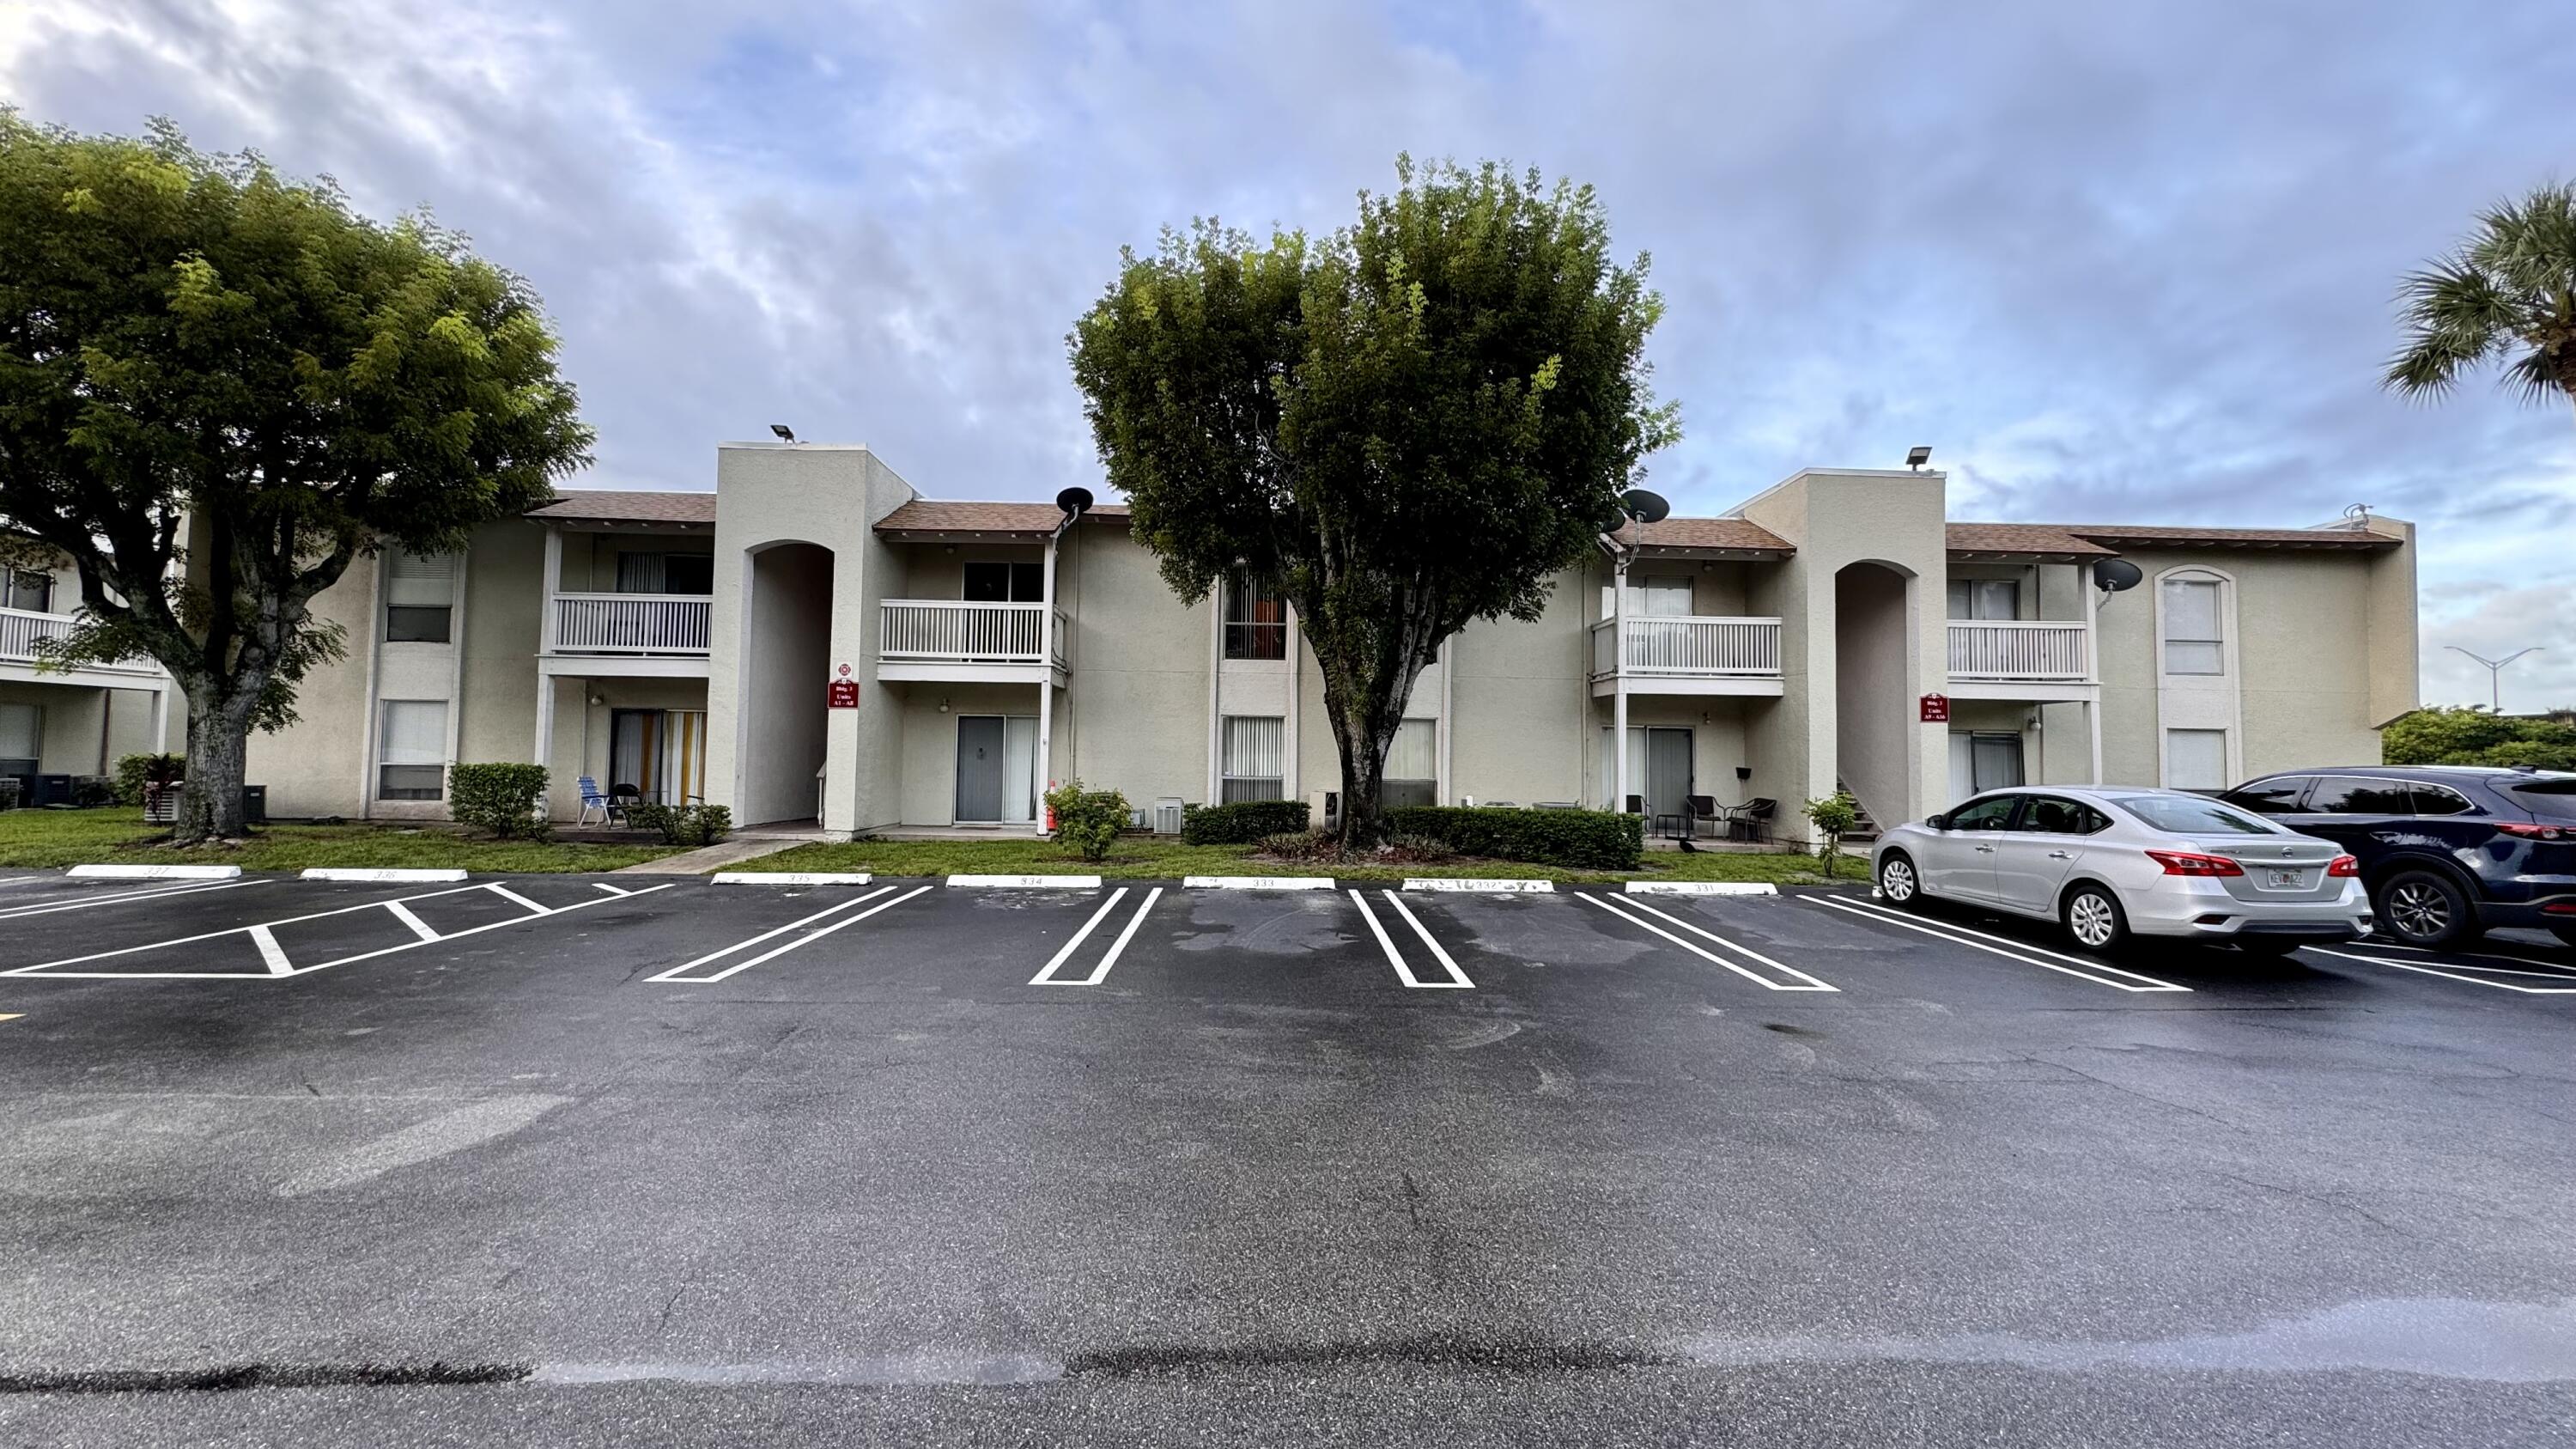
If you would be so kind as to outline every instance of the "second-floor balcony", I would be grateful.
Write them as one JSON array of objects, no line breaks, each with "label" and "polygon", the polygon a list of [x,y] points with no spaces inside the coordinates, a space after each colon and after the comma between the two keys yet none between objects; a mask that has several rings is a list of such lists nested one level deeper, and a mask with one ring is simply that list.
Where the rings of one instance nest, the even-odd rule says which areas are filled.
[{"label": "second-floor balcony", "polygon": [[1624,680],[1630,693],[1781,694],[1781,619],[1762,617],[1631,615],[1618,620],[1605,620],[1593,626],[1591,671],[1595,695],[1610,693]]},{"label": "second-floor balcony", "polygon": [[[13,608],[0,608],[0,663],[35,666],[44,662],[42,647],[47,641],[68,635],[77,623],[73,616]],[[77,666],[75,672],[82,675],[107,674],[157,676],[163,673],[159,665],[146,656],[109,663],[90,663]]]},{"label": "second-floor balcony", "polygon": [[1949,621],[1948,626],[1948,671],[1952,681],[2072,685],[2090,683],[2094,678],[2089,626],[2082,621],[2030,620]]},{"label": "second-floor balcony", "polygon": [[628,593],[560,593],[555,595],[547,651],[558,654],[705,656],[709,653],[711,601],[708,596]]},{"label": "second-floor balcony", "polygon": [[1049,604],[890,599],[881,602],[878,650],[880,678],[1011,678],[1052,667],[1059,670],[1066,666],[1069,625],[1063,610],[1053,610],[1052,655],[1049,659],[1047,623]]}]

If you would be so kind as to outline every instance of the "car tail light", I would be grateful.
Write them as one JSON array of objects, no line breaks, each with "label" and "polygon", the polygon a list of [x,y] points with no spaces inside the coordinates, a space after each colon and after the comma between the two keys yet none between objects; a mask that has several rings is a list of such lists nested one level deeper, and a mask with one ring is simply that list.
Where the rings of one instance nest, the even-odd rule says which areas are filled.
[{"label": "car tail light", "polygon": [[2338,856],[2327,866],[2326,875],[2330,877],[2358,877],[2361,872],[2357,857],[2348,854]]},{"label": "car tail light", "polygon": [[2144,853],[2157,861],[2168,875],[2208,877],[2236,877],[2245,874],[2238,862],[2227,857],[2187,852],[2149,850]]},{"label": "car tail light", "polygon": [[2549,841],[2576,840],[2576,828],[2520,822],[2498,822],[2496,828],[2505,834],[2525,838]]},{"label": "car tail light", "polygon": [[2561,915],[2576,916],[2576,902],[2554,902],[2541,906],[2541,913],[2547,915]]}]

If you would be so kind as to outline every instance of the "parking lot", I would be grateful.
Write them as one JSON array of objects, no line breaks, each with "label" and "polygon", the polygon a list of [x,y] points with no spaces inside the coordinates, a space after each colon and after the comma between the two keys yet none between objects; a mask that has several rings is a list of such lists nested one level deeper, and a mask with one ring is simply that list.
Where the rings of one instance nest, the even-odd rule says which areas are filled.
[{"label": "parking lot", "polygon": [[[2047,929],[1961,912],[1901,914],[1854,888],[1739,896],[1447,892],[1368,884],[1283,892],[1126,881],[1074,889],[897,881],[801,886],[556,876],[441,883],[90,882],[34,871],[0,880],[1,1211],[0,1436],[19,1442],[336,1438],[400,1419],[406,1442],[492,1442],[502,1425],[553,1424],[543,1442],[609,1442],[639,1413],[692,1442],[747,1442],[828,1421],[849,1439],[1116,1442],[1198,1433],[1253,1439],[1330,1421],[1471,1443],[1619,1437],[1758,1443],[1900,1442],[1927,1423],[1984,1422],[1984,1443],[2558,1442],[2576,1380],[2576,952],[2518,933],[2441,955],[2369,942],[2275,960],[2153,946],[2113,966],[2068,952]],[[225,1376],[300,1387],[231,1396],[172,1392]]]}]

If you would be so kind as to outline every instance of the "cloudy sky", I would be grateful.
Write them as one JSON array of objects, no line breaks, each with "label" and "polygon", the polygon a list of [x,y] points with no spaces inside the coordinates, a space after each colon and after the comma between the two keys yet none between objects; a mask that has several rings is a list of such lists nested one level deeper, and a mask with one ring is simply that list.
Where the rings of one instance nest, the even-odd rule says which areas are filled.
[{"label": "cloudy sky", "polygon": [[35,119],[124,131],[165,113],[209,149],[256,148],[294,174],[330,173],[379,215],[426,204],[544,292],[601,443],[588,486],[710,488],[714,445],[786,421],[806,438],[867,442],[930,495],[1034,499],[1098,477],[1061,341],[1127,245],[1195,215],[1329,230],[1402,151],[1530,163],[1599,187],[1623,249],[1648,251],[1669,312],[1651,347],[1661,392],[1682,402],[1687,441],[1654,460],[1651,482],[1688,512],[1718,512],[1801,465],[1894,465],[1917,442],[1952,472],[1953,517],[2281,525],[2319,522],[2358,502],[2423,524],[2426,696],[2483,700],[2486,671],[2439,647],[2550,648],[2509,671],[2508,708],[2576,702],[2576,408],[2530,409],[2482,381],[2438,407],[2398,402],[2377,389],[2397,277],[2459,237],[2480,205],[2576,171],[2576,35],[2561,0],[2171,0],[2124,8],[2049,0],[1734,0],[1730,3],[954,0],[944,3],[610,0],[16,0],[0,10],[0,95]]}]

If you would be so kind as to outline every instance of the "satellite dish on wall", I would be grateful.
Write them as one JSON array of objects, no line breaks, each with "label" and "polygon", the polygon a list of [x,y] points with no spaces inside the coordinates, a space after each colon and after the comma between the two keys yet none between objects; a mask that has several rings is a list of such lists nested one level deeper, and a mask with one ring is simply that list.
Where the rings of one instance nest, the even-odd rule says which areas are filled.
[{"label": "satellite dish on wall", "polygon": [[1067,515],[1078,516],[1093,506],[1094,498],[1088,489],[1078,486],[1061,489],[1055,500],[1058,509]]},{"label": "satellite dish on wall", "polygon": [[2106,595],[2131,589],[2143,580],[2143,574],[2139,567],[2123,558],[2114,558],[2096,560],[2093,566],[2093,581]]},{"label": "satellite dish on wall", "polygon": [[1649,524],[1663,520],[1669,514],[1669,504],[1660,496],[1644,489],[1632,489],[1620,495],[1620,504],[1623,512],[1636,522]]}]

